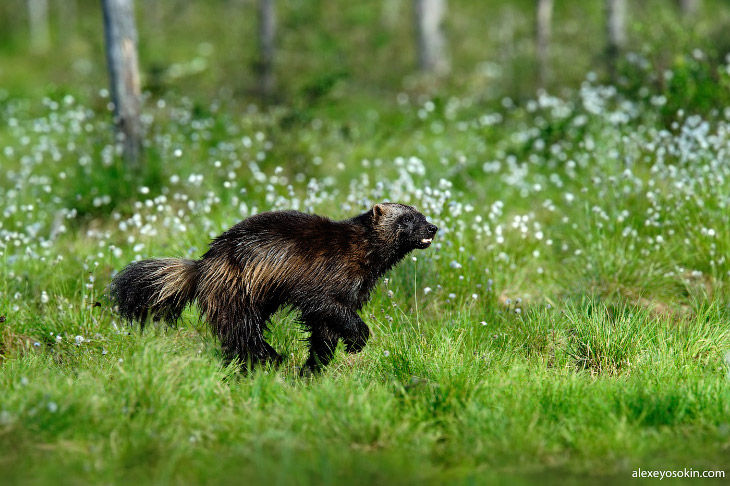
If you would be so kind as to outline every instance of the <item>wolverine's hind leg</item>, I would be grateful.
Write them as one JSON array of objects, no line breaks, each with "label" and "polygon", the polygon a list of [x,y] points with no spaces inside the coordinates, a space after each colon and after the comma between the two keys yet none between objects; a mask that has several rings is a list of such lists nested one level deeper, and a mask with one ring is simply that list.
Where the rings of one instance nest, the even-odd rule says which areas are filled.
[{"label": "wolverine's hind leg", "polygon": [[348,353],[357,353],[365,346],[370,334],[369,328],[353,310],[338,304],[333,304],[314,311],[303,312],[302,319],[306,327],[311,331],[310,342],[310,353],[306,366],[315,370],[325,366],[330,362],[334,354],[339,339],[343,339]]},{"label": "wolverine's hind leg", "polygon": [[221,344],[223,353],[227,361],[238,359],[247,366],[265,363],[279,364],[283,358],[266,342],[262,335],[241,335],[237,334],[232,336],[230,335],[220,335]]},{"label": "wolverine's hind leg", "polygon": [[266,328],[266,323],[271,314],[277,309],[272,306],[264,306],[253,308],[239,304],[230,306],[228,313],[221,313],[217,324],[211,323],[219,338],[222,346],[222,350],[226,360],[238,359],[247,366],[268,362],[276,364],[282,362],[282,357],[264,339],[263,333]]}]

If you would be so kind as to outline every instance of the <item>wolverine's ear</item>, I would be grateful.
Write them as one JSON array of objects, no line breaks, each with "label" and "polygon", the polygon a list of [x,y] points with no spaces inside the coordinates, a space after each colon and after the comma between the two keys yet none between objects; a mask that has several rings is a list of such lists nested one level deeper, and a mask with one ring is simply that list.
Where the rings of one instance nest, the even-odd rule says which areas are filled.
[{"label": "wolverine's ear", "polygon": [[373,206],[373,214],[375,218],[375,219],[379,219],[381,217],[387,212],[387,208],[382,204],[377,204]]}]

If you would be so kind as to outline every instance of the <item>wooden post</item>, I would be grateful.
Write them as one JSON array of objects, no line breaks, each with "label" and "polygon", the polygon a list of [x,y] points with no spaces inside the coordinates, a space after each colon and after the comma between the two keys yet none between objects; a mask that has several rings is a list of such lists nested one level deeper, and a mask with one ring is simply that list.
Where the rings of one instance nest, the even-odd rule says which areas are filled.
[{"label": "wooden post", "polygon": [[141,162],[142,132],[140,116],[141,95],[137,48],[137,34],[134,16],[133,0],[101,0],[104,20],[106,48],[110,85],[111,98],[114,108],[114,113],[117,136],[123,147],[124,159],[130,167],[138,167]]},{"label": "wooden post", "polygon": [[421,71],[432,74],[441,75],[447,74],[450,69],[450,62],[448,58],[446,37],[443,28],[444,20],[446,16],[447,8],[446,0],[414,0],[414,9],[416,26],[419,67]]},{"label": "wooden post", "polygon": [[536,38],[536,53],[538,65],[538,84],[540,88],[545,88],[548,82],[549,74],[549,49],[551,30],[551,23],[553,8],[553,0],[537,0]]},{"label": "wooden post", "polygon": [[274,68],[275,43],[276,21],[274,0],[259,0],[259,23],[258,27],[259,45],[259,60],[258,65],[259,89],[262,96],[268,98],[273,94],[276,82]]},{"label": "wooden post", "polygon": [[606,16],[607,38],[607,45],[606,52],[610,76],[613,81],[616,81],[616,64],[620,53],[625,46],[626,42],[625,20],[626,18],[626,0],[606,0]]}]

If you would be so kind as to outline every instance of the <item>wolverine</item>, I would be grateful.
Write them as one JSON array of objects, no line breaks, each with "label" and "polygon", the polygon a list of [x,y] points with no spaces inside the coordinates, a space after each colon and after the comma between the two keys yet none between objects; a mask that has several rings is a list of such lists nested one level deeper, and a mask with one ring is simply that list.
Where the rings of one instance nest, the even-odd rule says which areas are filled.
[{"label": "wolverine", "polygon": [[342,339],[347,353],[358,353],[365,345],[371,332],[358,314],[379,279],[412,250],[429,248],[438,229],[413,207],[395,203],[380,203],[361,215],[340,221],[294,211],[263,212],[238,223],[212,241],[207,252],[198,260],[172,258],[152,259],[131,263],[114,277],[109,287],[109,295],[124,318],[144,323],[149,318],[171,322],[178,320],[184,308],[194,301],[220,341],[225,359],[238,359],[247,364],[281,361],[281,356],[263,339],[269,318],[282,306],[288,306],[300,313],[300,321],[310,333],[307,369],[319,370],[331,360],[338,343]]}]

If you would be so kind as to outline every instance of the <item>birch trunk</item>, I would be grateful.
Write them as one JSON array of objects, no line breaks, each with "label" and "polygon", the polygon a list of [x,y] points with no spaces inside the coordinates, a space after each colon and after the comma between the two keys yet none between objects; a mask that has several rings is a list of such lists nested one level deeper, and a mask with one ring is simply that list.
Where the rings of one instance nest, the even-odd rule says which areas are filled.
[{"label": "birch trunk", "polygon": [[276,82],[274,70],[275,42],[276,26],[275,9],[274,0],[259,0],[259,27],[258,31],[259,39],[259,61],[258,65],[259,85],[260,93],[265,97],[269,97],[273,94]]},{"label": "birch trunk", "polygon": [[538,83],[540,88],[545,88],[548,82],[549,74],[549,48],[551,32],[551,24],[553,8],[553,0],[537,0],[536,48],[536,52],[538,65]]},{"label": "birch trunk", "polygon": [[679,0],[679,3],[682,14],[686,16],[691,16],[697,13],[701,4],[701,0]]},{"label": "birch trunk", "polygon": [[623,49],[626,43],[626,32],[625,28],[626,16],[626,0],[606,0],[606,17],[607,39],[607,47],[606,51],[609,71],[612,80],[616,81],[616,64],[620,53]]},{"label": "birch trunk", "polygon": [[124,157],[129,166],[136,167],[141,163],[142,131],[140,116],[141,95],[137,48],[137,34],[134,16],[133,0],[102,0],[102,5],[105,30],[106,51],[110,81],[111,100],[114,106],[114,113],[117,136],[123,147]]},{"label": "birch trunk", "polygon": [[448,58],[447,45],[443,26],[447,10],[446,0],[414,0],[414,4],[417,38],[419,68],[424,72],[439,75],[447,74],[450,69],[450,62]]},{"label": "birch trunk", "polygon": [[56,24],[57,25],[59,37],[63,37],[65,39],[73,39],[76,35],[78,11],[77,0],[61,0],[56,3],[58,12]]},{"label": "birch trunk", "polygon": [[29,20],[30,40],[31,50],[35,52],[46,52],[50,46],[50,33],[48,7],[48,0],[27,0]]}]

